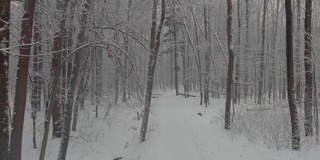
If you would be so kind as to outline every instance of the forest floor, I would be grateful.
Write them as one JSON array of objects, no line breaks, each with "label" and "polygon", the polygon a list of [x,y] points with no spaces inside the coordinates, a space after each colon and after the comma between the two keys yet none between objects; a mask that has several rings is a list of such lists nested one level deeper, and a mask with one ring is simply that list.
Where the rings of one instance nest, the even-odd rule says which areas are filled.
[{"label": "forest floor", "polygon": [[[203,106],[199,106],[199,97],[193,97],[186,99],[182,96],[175,96],[175,92],[169,91],[161,94],[158,98],[153,98],[152,102],[149,125],[147,135],[146,142],[139,144],[139,135],[141,120],[138,120],[137,111],[141,111],[142,106],[128,106],[123,104],[111,108],[110,113],[105,119],[104,116],[107,107],[102,108],[100,112],[100,118],[95,119],[92,108],[81,112],[79,122],[78,131],[72,132],[67,157],[68,160],[113,160],[118,158],[124,160],[210,160],[214,159],[219,160],[248,160],[252,159],[259,160],[313,160],[320,159],[319,147],[310,146],[302,148],[300,151],[293,151],[289,149],[281,149],[278,151],[273,148],[268,148],[264,143],[250,143],[245,136],[233,136],[228,132],[223,129],[224,115],[224,106],[225,100],[211,99],[211,104],[206,108]],[[32,149],[32,133],[29,128],[24,135],[31,138],[24,138],[23,151],[23,160],[36,160],[39,153],[39,149]],[[46,159],[50,160],[56,159],[60,141],[59,139],[54,139],[49,141]],[[25,123],[26,127],[31,126],[29,121]],[[38,142],[40,144],[42,135],[39,135]]]}]

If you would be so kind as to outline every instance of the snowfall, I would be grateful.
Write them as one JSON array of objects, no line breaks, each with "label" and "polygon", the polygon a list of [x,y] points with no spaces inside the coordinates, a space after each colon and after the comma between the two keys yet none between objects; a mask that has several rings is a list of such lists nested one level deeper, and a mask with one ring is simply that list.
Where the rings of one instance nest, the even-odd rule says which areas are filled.
[{"label": "snowfall", "polygon": [[[152,103],[146,141],[139,144],[139,133],[142,119],[138,119],[137,112],[141,112],[143,106],[139,105],[132,101],[125,104],[120,104],[111,107],[107,116],[105,116],[108,109],[108,104],[100,107],[99,117],[95,119],[95,112],[94,107],[90,107],[89,101],[85,110],[81,111],[78,123],[77,131],[71,133],[69,146],[67,156],[67,160],[112,160],[116,159],[129,160],[320,160],[320,146],[315,144],[304,145],[300,151],[293,151],[288,148],[283,148],[277,149],[259,141],[252,143],[245,135],[233,135],[229,131],[225,131],[223,126],[224,122],[223,116],[225,103],[225,99],[210,99],[210,104],[207,108],[199,105],[199,97],[191,97],[186,99],[182,96],[176,96],[173,91],[161,92],[152,98]],[[43,125],[39,122],[44,120],[38,117],[39,124],[37,126],[37,149],[33,149],[32,140],[32,122],[30,116],[26,116],[23,141],[23,147],[22,160],[34,160],[38,159],[42,139]],[[46,155],[46,160],[56,160],[60,144],[60,139],[49,139]]]}]

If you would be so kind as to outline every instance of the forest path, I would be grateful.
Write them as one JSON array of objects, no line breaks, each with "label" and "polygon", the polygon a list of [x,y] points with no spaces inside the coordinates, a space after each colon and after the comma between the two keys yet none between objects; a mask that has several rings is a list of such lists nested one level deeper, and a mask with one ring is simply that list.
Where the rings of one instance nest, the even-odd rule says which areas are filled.
[{"label": "forest path", "polygon": [[[280,160],[302,159],[304,156],[303,152],[294,152],[290,150],[277,151],[270,149],[263,145],[249,143],[247,138],[243,136],[232,136],[230,132],[226,132],[223,125],[224,119],[224,113],[225,99],[210,99],[211,103],[207,108],[199,105],[199,97],[193,97],[185,99],[183,96],[175,96],[175,91],[167,91],[157,98],[152,99],[151,109],[146,141],[140,144],[139,143],[133,144],[124,157],[124,160],[235,160],[233,159],[242,160],[254,159],[263,160]],[[138,136],[138,131],[135,136]]]},{"label": "forest path", "polygon": [[[176,96],[172,90],[164,93],[156,99],[152,99],[152,103],[146,142],[142,143],[141,148],[134,151],[136,155],[130,156],[129,160],[203,160],[214,155],[206,149],[206,142],[213,139],[207,137],[217,137],[216,141],[222,137],[220,136],[216,136],[212,129],[213,125],[212,117],[217,117],[218,113],[218,108],[211,108],[212,113],[214,113],[214,116],[207,116],[207,109],[203,106],[199,106],[199,97],[193,97],[186,99],[182,96]],[[218,146],[219,142],[216,143]]]},{"label": "forest path", "polygon": [[[188,107],[183,97],[178,97],[171,94],[174,92],[167,92],[162,95],[156,102],[152,107],[154,112],[155,117],[159,123],[158,136],[154,137],[154,143],[152,150],[156,152],[152,155],[154,155],[154,159],[164,160],[165,159],[185,160],[189,159],[198,160],[204,159],[203,158],[195,141],[195,137],[193,129],[190,126],[189,119],[187,119],[186,114],[189,114],[187,108],[192,106],[189,103]],[[157,130],[154,131],[157,132]]]}]

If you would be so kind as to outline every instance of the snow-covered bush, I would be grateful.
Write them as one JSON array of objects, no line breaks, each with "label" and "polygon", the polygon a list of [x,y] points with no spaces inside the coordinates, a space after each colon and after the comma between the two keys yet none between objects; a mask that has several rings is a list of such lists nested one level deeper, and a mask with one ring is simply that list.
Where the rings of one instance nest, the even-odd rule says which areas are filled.
[{"label": "snow-covered bush", "polygon": [[232,124],[231,131],[232,135],[236,136],[237,135],[242,135],[246,136],[251,143],[264,142],[270,148],[274,148],[278,150],[282,148],[289,148],[291,143],[291,130],[290,117],[289,112],[287,108],[279,107],[272,107],[272,106],[265,108],[252,109],[248,109],[248,107],[240,106],[242,107],[237,108]]}]

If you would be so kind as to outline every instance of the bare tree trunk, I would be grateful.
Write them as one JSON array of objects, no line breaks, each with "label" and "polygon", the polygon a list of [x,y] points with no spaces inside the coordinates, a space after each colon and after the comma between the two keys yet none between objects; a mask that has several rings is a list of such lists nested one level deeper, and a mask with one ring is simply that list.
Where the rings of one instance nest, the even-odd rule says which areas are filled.
[{"label": "bare tree trunk", "polygon": [[305,51],[304,55],[305,55],[304,61],[305,69],[305,94],[304,103],[305,119],[304,123],[305,127],[305,135],[307,136],[311,136],[313,135],[313,131],[312,120],[313,119],[312,112],[312,92],[313,86],[312,88],[313,82],[313,77],[312,72],[313,72],[312,68],[313,64],[312,53],[312,33],[311,31],[312,27],[311,22],[312,24],[312,0],[306,0],[305,7],[306,5],[305,14]]},{"label": "bare tree trunk", "polygon": [[36,148],[36,123],[37,111],[41,111],[41,103],[42,87],[43,83],[42,78],[41,71],[43,67],[42,60],[43,60],[43,56],[41,54],[41,47],[40,43],[41,43],[40,22],[41,16],[39,12],[39,8],[36,8],[35,14],[34,33],[34,44],[35,42],[34,49],[33,65],[32,82],[32,92],[31,101],[32,109],[33,129],[33,146],[35,150]]},{"label": "bare tree trunk", "polygon": [[[43,160],[45,159],[45,155],[47,144],[50,126],[51,119],[51,115],[52,117],[53,125],[55,125],[59,128],[59,132],[53,132],[53,137],[61,136],[60,127],[60,125],[57,125],[54,120],[56,118],[53,118],[54,116],[58,116],[57,118],[58,120],[60,116],[59,115],[59,113],[54,113],[54,108],[58,106],[57,103],[58,103],[58,99],[56,96],[56,92],[57,94],[59,89],[58,84],[59,86],[60,72],[61,70],[59,66],[60,66],[60,62],[62,55],[63,54],[59,53],[57,55],[56,53],[52,59],[52,64],[51,71],[53,79],[53,81],[51,85],[50,86],[51,90],[50,97],[50,103],[49,103],[45,119],[45,129],[42,142],[40,153],[39,160]],[[59,43],[60,41],[59,39],[58,41],[54,41],[54,43]],[[53,126],[53,127],[54,128],[56,126]],[[56,45],[58,44],[53,44]],[[58,114],[58,115],[54,115],[57,114]]]},{"label": "bare tree trunk", "polygon": [[[63,37],[66,35],[64,27],[65,23],[65,18],[62,18],[59,26],[60,30],[59,32],[55,34],[53,50],[54,51],[59,53],[53,55],[52,59],[51,68],[51,78],[54,78],[49,86],[49,95],[50,99],[48,102],[47,107],[47,111],[45,117],[45,127],[41,148],[39,158],[39,160],[44,160],[45,156],[51,121],[51,115],[52,117],[52,134],[53,138],[60,138],[62,133],[61,132],[61,115],[62,111],[60,102],[60,98],[57,97],[57,95],[61,95],[61,91],[59,88],[59,86],[61,82],[61,65],[63,51],[62,53],[61,49],[62,51],[64,41],[65,41]],[[66,11],[66,7],[69,1],[69,0],[62,1],[60,0],[58,1],[57,2],[57,8],[64,13]]]},{"label": "bare tree trunk", "polygon": [[205,32],[205,36],[207,47],[205,57],[205,79],[204,96],[204,100],[205,106],[206,108],[209,103],[209,96],[210,72],[210,59],[211,49],[210,45],[211,39],[209,23],[208,18],[209,20],[208,15],[209,15],[207,10],[207,6],[205,4],[204,9],[204,22]]},{"label": "bare tree trunk", "polygon": [[235,79],[234,86],[235,84],[234,90],[235,88],[235,92],[234,99],[235,97],[234,103],[240,103],[240,63],[241,45],[241,29],[240,6],[240,0],[237,0],[237,16],[238,24],[237,47],[237,52],[235,57],[236,59],[236,70]]},{"label": "bare tree trunk", "polygon": [[[86,86],[85,85],[84,78],[82,77],[78,77],[81,78],[77,81],[80,81],[78,89],[78,92],[73,96],[76,96],[76,102],[74,103],[73,116],[72,127],[72,131],[76,131],[77,125],[78,116],[79,104],[81,105],[82,99],[84,98],[83,95]],[[85,9],[86,10],[82,11],[80,22],[81,28],[81,30],[77,38],[79,43],[78,46],[82,43],[84,43],[85,33],[85,26],[88,22],[88,14],[90,7],[91,9],[92,2],[91,0],[87,0],[85,4]],[[97,53],[96,59],[97,67],[97,81],[96,85],[97,91],[96,95],[97,97],[97,105],[100,104],[100,100],[102,88],[102,80],[100,80],[100,79],[102,75],[100,75],[102,68],[102,53],[100,52],[101,53]],[[87,50],[83,49],[78,53],[76,54],[81,54],[81,57],[84,58],[84,52]],[[85,70],[87,66],[85,65],[81,67],[79,73],[81,73],[81,71]]]},{"label": "bare tree trunk", "polygon": [[4,160],[8,160],[9,142],[9,125],[8,110],[9,106],[8,97],[8,88],[7,90],[8,83],[9,57],[8,53],[5,52],[8,51],[9,45],[9,38],[10,32],[9,28],[10,14],[10,0],[3,0],[0,4],[0,28],[2,29],[0,32],[0,87],[0,117],[1,121],[0,126],[0,159]]},{"label": "bare tree trunk", "polygon": [[278,28],[279,10],[280,0],[277,0],[276,3],[276,7],[275,18],[273,27],[273,31],[274,31],[272,35],[273,37],[272,48],[272,60],[271,65],[272,63],[271,70],[271,78],[270,83],[272,84],[272,88],[273,100],[275,103],[276,99],[277,92],[276,90],[277,86],[276,81],[276,62],[277,60],[275,55],[277,55],[276,42],[277,42]]},{"label": "bare tree trunk", "polygon": [[293,52],[293,28],[292,15],[291,0],[285,0],[286,21],[286,40],[287,68],[287,88],[289,104],[291,121],[292,135],[292,149],[295,150],[300,150],[300,135],[297,108],[295,104],[294,95],[294,74],[293,57],[294,59]]},{"label": "bare tree trunk", "polygon": [[[249,18],[250,20],[249,0],[246,0],[246,34],[245,51],[245,57],[244,55],[245,62],[248,62],[250,53],[249,44],[250,40],[249,39],[250,30],[249,32]],[[243,63],[245,64],[244,68],[245,75],[244,79],[245,83],[244,88],[244,100],[246,103],[248,98],[249,92],[248,86],[249,80],[249,70],[248,65],[247,63]]]},{"label": "bare tree trunk", "polygon": [[230,129],[230,109],[232,94],[233,75],[234,61],[234,55],[232,37],[232,11],[233,7],[232,4],[232,0],[227,0],[227,36],[228,46],[229,56],[228,69],[227,88],[226,92],[227,94],[226,98],[225,115],[225,129],[228,130]]},{"label": "bare tree trunk", "polygon": [[[201,61],[199,50],[197,50],[196,60],[197,59],[198,59],[197,64],[199,80],[199,84],[200,96],[200,105],[202,105],[203,99],[203,92],[202,77]],[[199,40],[197,27],[196,22],[194,22],[195,28],[196,43],[197,47],[199,44]]]},{"label": "bare tree trunk", "polygon": [[267,0],[264,0],[263,13],[262,30],[262,40],[261,47],[260,64],[259,74],[258,89],[258,104],[261,104],[262,102],[264,91],[263,91],[264,73],[265,67],[264,69],[265,59],[265,36],[266,38],[265,34],[266,26],[267,8]]},{"label": "bare tree trunk", "polygon": [[147,85],[145,99],[145,107],[144,112],[141,129],[140,132],[140,143],[144,142],[146,137],[148,122],[150,109],[152,92],[153,81],[154,77],[154,73],[156,65],[158,53],[160,45],[160,42],[161,32],[165,17],[165,9],[166,7],[165,0],[162,0],[162,8],[160,20],[160,23],[157,31],[157,22],[156,24],[157,14],[158,0],[153,0],[152,24],[151,31],[151,36],[150,41],[151,39],[150,47],[150,51],[151,51],[150,55],[148,71]]},{"label": "bare tree trunk", "polygon": [[[62,112],[61,107],[61,100],[60,102],[61,96],[57,97],[57,95],[61,95],[61,91],[59,88],[54,94],[53,90],[60,87],[58,87],[58,86],[61,82],[60,78],[61,68],[59,67],[62,57],[62,51],[61,53],[62,45],[62,35],[58,34],[57,33],[55,39],[54,37],[54,42],[53,51],[56,51],[60,53],[56,54],[52,57],[51,70],[51,78],[52,83],[51,87],[49,87],[51,91],[48,96],[53,97],[53,98],[48,107],[47,108],[51,107],[52,104],[52,133],[53,138],[60,138],[61,136],[61,117]],[[54,81],[58,75],[59,78],[56,81],[57,86],[54,85],[55,83]],[[48,118],[48,114],[51,114],[48,110],[47,116]],[[46,119],[47,122],[50,119]],[[45,124],[45,126],[50,124]],[[56,55],[60,54],[59,55],[59,56]],[[58,72],[60,73],[55,73]]]},{"label": "bare tree trunk", "polygon": [[[75,55],[73,71],[73,76],[71,77],[70,88],[68,91],[67,100],[65,111],[65,117],[63,128],[62,137],[58,156],[58,160],[65,160],[67,152],[69,140],[71,124],[73,107],[74,103],[75,103],[74,100],[77,99],[78,86],[79,76],[80,78],[81,61],[84,49],[80,49]],[[78,42],[77,47],[82,46],[85,40],[85,25],[87,24],[86,20],[87,22],[86,16],[83,16],[81,22],[81,30],[78,35]],[[85,7],[87,11],[88,9],[90,4],[86,3],[85,2]]]},{"label": "bare tree trunk", "polygon": [[22,137],[24,120],[26,100],[27,90],[28,77],[29,61],[29,57],[31,50],[32,31],[33,27],[33,21],[35,6],[35,0],[30,0],[26,2],[26,6],[25,10],[26,12],[23,17],[21,28],[22,29],[21,34],[21,41],[20,54],[18,64],[17,76],[16,85],[14,105],[14,112],[13,116],[11,136],[10,145],[10,151],[9,158],[13,160],[20,160],[21,158]]},{"label": "bare tree trunk", "polygon": [[179,93],[178,78],[178,71],[180,70],[177,63],[178,63],[177,61],[178,57],[177,59],[178,55],[177,50],[177,33],[176,24],[174,24],[173,29],[174,27],[173,31],[174,41],[174,65],[175,77],[175,81],[174,85],[175,84],[176,95],[177,97]]},{"label": "bare tree trunk", "polygon": [[[120,71],[120,65],[118,61],[119,60],[115,61],[115,96],[114,103],[117,104],[119,99],[119,87]],[[121,0],[117,0],[119,1],[116,1],[117,11],[116,10],[117,19],[121,18],[119,16],[119,9]],[[115,40],[119,41],[118,40],[118,31],[115,31]],[[119,50],[115,51],[118,52],[118,51]]]},{"label": "bare tree trunk", "polygon": [[295,87],[296,98],[298,106],[302,105],[301,104],[302,93],[301,90],[301,64],[300,59],[301,55],[300,50],[301,43],[300,39],[301,29],[301,0],[297,0],[297,29],[296,46],[296,57],[295,55],[296,68],[295,70],[297,75],[296,76],[297,80],[296,81],[296,89]]}]

